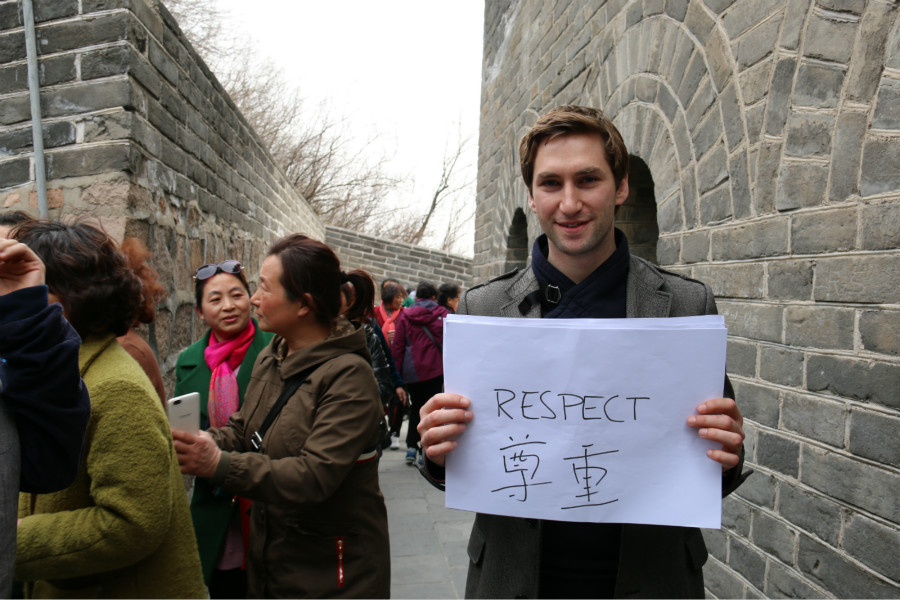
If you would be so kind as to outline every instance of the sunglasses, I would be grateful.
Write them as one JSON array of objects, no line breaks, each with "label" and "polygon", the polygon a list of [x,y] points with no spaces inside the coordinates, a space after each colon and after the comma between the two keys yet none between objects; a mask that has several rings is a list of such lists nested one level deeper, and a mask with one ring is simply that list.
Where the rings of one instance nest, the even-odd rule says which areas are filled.
[{"label": "sunglasses", "polygon": [[228,260],[215,264],[206,264],[196,269],[194,279],[201,280],[205,280],[210,278],[220,272],[235,275],[242,271],[242,265],[237,260]]}]

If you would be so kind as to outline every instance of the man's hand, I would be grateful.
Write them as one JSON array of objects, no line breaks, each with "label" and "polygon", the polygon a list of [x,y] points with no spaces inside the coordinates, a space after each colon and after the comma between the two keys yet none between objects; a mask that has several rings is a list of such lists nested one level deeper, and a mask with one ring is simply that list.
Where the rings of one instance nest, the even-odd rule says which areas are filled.
[{"label": "man's hand", "polygon": [[721,444],[721,449],[711,449],[707,451],[708,457],[721,464],[723,472],[738,465],[740,452],[745,436],[742,426],[743,418],[734,400],[729,398],[716,398],[700,404],[697,408],[698,415],[690,416],[687,421],[688,425],[698,429],[698,433],[701,438],[707,439]]},{"label": "man's hand", "polygon": [[458,443],[454,438],[466,430],[466,424],[473,419],[473,413],[468,409],[471,403],[469,399],[457,394],[440,393],[434,396],[426,402],[420,411],[421,420],[417,428],[420,434],[423,450],[428,460],[440,466],[445,466],[445,456],[457,447]]},{"label": "man's hand", "polygon": [[221,451],[207,431],[201,431],[196,435],[178,430],[172,429],[174,445],[182,474],[190,474],[205,478],[209,478],[214,475],[221,456]]},{"label": "man's hand", "polygon": [[25,288],[44,284],[45,278],[45,267],[41,260],[28,246],[15,240],[0,238],[0,296]]}]

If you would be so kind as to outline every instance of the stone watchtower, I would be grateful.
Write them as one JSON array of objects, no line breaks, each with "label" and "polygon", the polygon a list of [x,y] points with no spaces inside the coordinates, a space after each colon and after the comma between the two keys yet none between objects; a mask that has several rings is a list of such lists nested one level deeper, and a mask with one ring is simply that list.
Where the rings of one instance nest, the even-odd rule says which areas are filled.
[{"label": "stone watchtower", "polygon": [[517,142],[544,111],[565,102],[601,107],[619,127],[632,154],[631,196],[617,218],[641,254],[672,270],[704,280],[712,286],[729,329],[728,366],[746,422],[748,463],[757,473],[723,505],[724,529],[704,532],[712,556],[704,569],[709,593],[717,597],[896,597],[900,592],[900,292],[900,3],[884,0],[625,0],[595,1],[486,0],[475,258],[476,279],[527,264],[530,246],[539,230],[518,171]]}]

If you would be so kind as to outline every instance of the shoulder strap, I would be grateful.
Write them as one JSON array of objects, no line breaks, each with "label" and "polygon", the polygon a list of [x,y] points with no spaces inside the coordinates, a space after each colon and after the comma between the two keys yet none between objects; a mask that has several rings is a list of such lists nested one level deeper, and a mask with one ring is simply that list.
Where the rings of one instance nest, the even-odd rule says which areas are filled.
[{"label": "shoulder strap", "polygon": [[442,346],[438,343],[433,335],[427,327],[428,326],[420,325],[421,328],[427,336],[435,345],[442,354]]},{"label": "shoulder strap", "polygon": [[252,434],[250,442],[253,451],[260,452],[263,446],[263,437],[288,400],[320,365],[314,365],[289,378],[285,383],[282,392],[270,410],[260,427]]}]

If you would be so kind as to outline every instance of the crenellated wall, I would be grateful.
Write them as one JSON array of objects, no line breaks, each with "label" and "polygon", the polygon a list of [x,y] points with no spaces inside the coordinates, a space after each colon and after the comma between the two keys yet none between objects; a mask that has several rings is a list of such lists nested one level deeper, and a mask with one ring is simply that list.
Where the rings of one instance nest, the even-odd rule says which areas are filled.
[{"label": "crenellated wall", "polygon": [[886,0],[624,0],[594,1],[486,0],[475,256],[476,280],[496,274],[519,262],[539,231],[519,173],[517,147],[520,137],[546,109],[568,102],[602,108],[617,125],[635,159],[630,182],[641,182],[630,233],[655,243],[655,259],[663,266],[710,283],[729,327],[728,366],[746,422],[748,466],[757,472],[723,505],[725,529],[704,532],[712,556],[704,569],[709,594],[715,597],[897,597],[900,592],[900,326],[900,3]]}]

